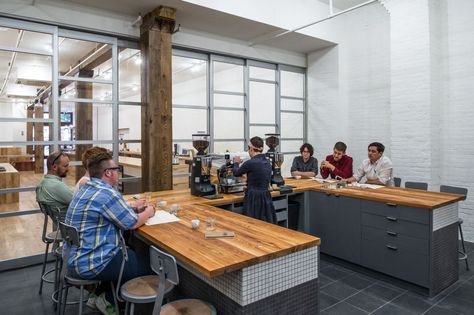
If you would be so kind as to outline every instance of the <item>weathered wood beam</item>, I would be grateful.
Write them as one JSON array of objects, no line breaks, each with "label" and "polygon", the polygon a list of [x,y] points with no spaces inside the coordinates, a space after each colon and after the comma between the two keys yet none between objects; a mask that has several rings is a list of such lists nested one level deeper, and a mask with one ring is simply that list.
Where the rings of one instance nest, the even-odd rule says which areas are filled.
[{"label": "weathered wood beam", "polygon": [[175,27],[176,9],[168,7],[160,6],[144,16],[140,31],[140,44],[142,63],[141,79],[142,107],[142,187],[146,191],[172,190],[172,73],[171,69],[172,55],[171,37]]}]

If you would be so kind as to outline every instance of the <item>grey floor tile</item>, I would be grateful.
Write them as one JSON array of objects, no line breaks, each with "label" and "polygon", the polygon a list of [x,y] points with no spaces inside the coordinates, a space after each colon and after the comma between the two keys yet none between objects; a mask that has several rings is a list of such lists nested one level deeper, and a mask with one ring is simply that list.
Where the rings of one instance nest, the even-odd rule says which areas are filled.
[{"label": "grey floor tile", "polygon": [[336,281],[336,282],[330,284],[321,289],[321,292],[325,293],[336,298],[341,300],[346,298],[356,293],[358,290],[355,289],[345,284],[340,281]]},{"label": "grey floor tile", "polygon": [[319,284],[320,288],[322,288],[329,284],[337,280],[335,280],[321,274],[319,276]]},{"label": "grey floor tile", "polygon": [[325,276],[334,280],[338,280],[342,278],[346,277],[352,274],[351,272],[338,268],[334,266],[330,266],[320,271],[321,274]]},{"label": "grey floor tile", "polygon": [[359,315],[368,314],[368,313],[353,306],[345,302],[340,302],[320,313],[323,313],[321,314],[336,315]]},{"label": "grey floor tile", "polygon": [[352,287],[357,290],[361,290],[373,284],[376,280],[364,276],[357,273],[353,274],[341,279],[340,281],[349,286]]},{"label": "grey floor tile", "polygon": [[[453,296],[457,298],[466,300],[470,302],[474,302],[474,283],[472,283],[467,281],[461,284],[460,284],[458,288],[451,293],[450,292],[449,296]],[[474,309],[473,312],[474,314]]]},{"label": "grey floor tile", "polygon": [[360,309],[364,310],[368,312],[372,312],[386,303],[386,301],[376,297],[368,295],[362,292],[360,292],[348,298],[344,301]]},{"label": "grey floor tile", "polygon": [[320,310],[324,310],[335,304],[339,302],[340,300],[334,297],[328,295],[322,292],[320,292],[319,295],[319,300]]},{"label": "grey floor tile", "polygon": [[434,303],[427,298],[422,296],[420,296],[410,292],[407,292],[402,295],[391,301],[391,303],[409,311],[413,311],[416,313],[422,313],[429,309]]},{"label": "grey floor tile", "polygon": [[416,314],[416,313],[408,311],[393,304],[389,303],[383,306],[372,313],[370,314],[379,315],[399,315]]},{"label": "grey floor tile", "polygon": [[436,306],[434,306],[431,308],[426,312],[422,315],[457,315],[462,314],[452,311]]},{"label": "grey floor tile", "polygon": [[387,287],[387,286],[377,283],[363,290],[364,293],[381,299],[385,301],[389,301],[395,298],[399,295],[403,293],[404,291],[400,289],[392,288]]},{"label": "grey floor tile", "polygon": [[452,311],[457,312],[463,314],[474,314],[474,301],[472,302],[457,298],[453,296],[449,295],[444,299],[437,303],[436,306]]}]

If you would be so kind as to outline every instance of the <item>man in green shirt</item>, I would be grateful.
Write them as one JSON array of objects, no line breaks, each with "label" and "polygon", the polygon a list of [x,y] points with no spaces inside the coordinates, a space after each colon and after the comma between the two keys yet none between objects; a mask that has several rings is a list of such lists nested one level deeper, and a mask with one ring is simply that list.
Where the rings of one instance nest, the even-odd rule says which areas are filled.
[{"label": "man in green shirt", "polygon": [[48,171],[47,173],[39,184],[36,189],[36,195],[37,201],[46,205],[54,212],[59,208],[61,212],[60,216],[61,220],[65,217],[67,209],[73,197],[73,190],[63,182],[62,178],[66,177],[69,169],[69,158],[61,152],[54,152],[47,158],[47,167]]}]

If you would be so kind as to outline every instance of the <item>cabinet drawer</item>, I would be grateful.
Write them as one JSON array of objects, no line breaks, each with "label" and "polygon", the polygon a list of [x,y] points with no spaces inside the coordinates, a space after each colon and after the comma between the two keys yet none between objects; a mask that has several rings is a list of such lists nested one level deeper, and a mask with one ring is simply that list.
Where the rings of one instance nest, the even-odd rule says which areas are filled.
[{"label": "cabinet drawer", "polygon": [[387,229],[381,229],[373,227],[366,226],[362,226],[362,238],[363,242],[368,241],[377,241],[385,244],[392,247],[392,249],[401,251],[406,252],[411,252],[416,254],[427,255],[429,254],[429,241],[426,239],[421,239],[400,234],[391,230]]},{"label": "cabinet drawer", "polygon": [[273,200],[273,203],[276,210],[281,209],[287,209],[288,205],[288,202],[286,198],[282,199],[279,199]]},{"label": "cabinet drawer", "polygon": [[288,220],[288,211],[284,210],[282,211],[276,211],[276,214],[277,222],[284,221]]},{"label": "cabinet drawer", "polygon": [[392,216],[386,216],[376,215],[371,213],[361,212],[361,221],[363,226],[375,227],[384,230],[388,230],[396,233],[418,238],[428,240],[430,236],[430,232],[429,225],[408,221]]},{"label": "cabinet drawer", "polygon": [[406,220],[420,223],[425,224],[429,224],[430,210],[426,209],[409,207],[387,203],[375,202],[366,200],[363,202],[361,202],[361,209],[363,212],[367,212],[383,216]]},{"label": "cabinet drawer", "polygon": [[416,254],[412,252],[403,250],[403,248],[394,249],[393,245],[387,244],[382,241],[365,240],[362,243],[361,257],[362,265],[375,270],[400,279],[425,287],[429,287],[429,255],[424,255]]}]

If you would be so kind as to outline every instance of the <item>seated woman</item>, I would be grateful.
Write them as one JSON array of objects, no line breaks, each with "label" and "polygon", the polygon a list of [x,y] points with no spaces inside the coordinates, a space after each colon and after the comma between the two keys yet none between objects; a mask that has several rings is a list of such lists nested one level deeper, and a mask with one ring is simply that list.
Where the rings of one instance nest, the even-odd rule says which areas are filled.
[{"label": "seated woman", "polygon": [[248,145],[248,152],[251,158],[240,166],[241,160],[238,156],[234,157],[233,174],[237,176],[247,175],[247,189],[245,192],[244,199],[243,214],[249,216],[275,224],[277,223],[275,210],[269,189],[271,178],[272,168],[270,163],[263,153],[263,149],[264,143],[262,138],[258,137],[253,137]]}]

